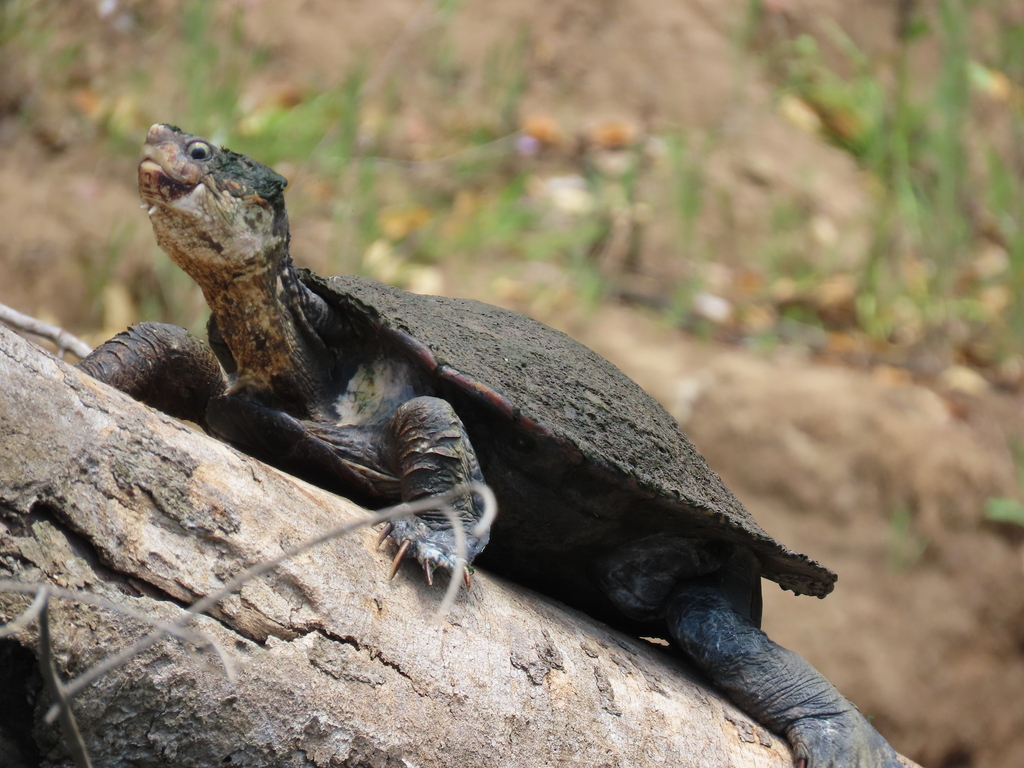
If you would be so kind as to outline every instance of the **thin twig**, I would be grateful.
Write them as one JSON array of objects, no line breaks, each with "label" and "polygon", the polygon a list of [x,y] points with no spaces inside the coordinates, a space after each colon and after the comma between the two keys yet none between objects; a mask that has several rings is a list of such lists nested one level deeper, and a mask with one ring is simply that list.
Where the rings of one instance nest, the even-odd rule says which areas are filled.
[{"label": "thin twig", "polygon": [[68,749],[77,768],[91,768],[92,764],[70,705],[70,698],[58,674],[53,654],[52,640],[50,630],[48,605],[49,591],[45,584],[39,593],[42,602],[39,618],[39,641],[40,667],[46,689],[55,701],[54,707],[58,709],[62,729]]},{"label": "thin twig", "polygon": [[93,350],[87,344],[78,338],[58,327],[44,323],[30,316],[23,314],[4,304],[0,304],[0,321],[16,330],[49,340],[56,344],[58,348],[59,355],[62,359],[65,351],[69,351],[81,358],[85,357]]},{"label": "thin twig", "polygon": [[[182,616],[172,622],[163,622],[92,594],[63,589],[43,583],[27,583],[0,579],[0,591],[35,594],[35,599],[20,616],[0,628],[0,638],[13,634],[34,620],[38,620],[40,665],[46,687],[54,701],[45,716],[47,723],[59,718],[69,752],[77,768],[91,768],[91,762],[71,707],[71,701],[83,688],[103,675],[119,667],[169,634],[199,647],[204,645],[215,649],[230,680],[234,681],[233,668],[229,658],[219,644],[201,633],[185,630],[185,625],[250,580],[269,571],[284,561],[320,544],[365,526],[374,525],[396,518],[429,511],[440,511],[449,519],[456,541],[456,564],[437,615],[442,619],[451,608],[460,589],[467,564],[466,536],[462,520],[452,507],[452,502],[466,492],[482,497],[484,513],[471,532],[477,538],[482,537],[489,529],[497,512],[496,498],[490,488],[483,483],[470,483],[437,496],[393,506],[361,520],[343,524],[285,550],[278,556],[260,562],[231,579],[220,590],[193,603]],[[49,600],[51,596],[92,604],[124,614],[150,624],[156,628],[139,641],[83,673],[66,684],[61,681],[54,658],[49,619]]]},{"label": "thin twig", "polygon": [[143,613],[113,602],[92,593],[59,588],[45,583],[23,582],[0,579],[0,592],[35,594],[35,600],[17,619],[0,626],[0,638],[4,638],[17,632],[38,617],[42,606],[50,596],[57,597],[75,602],[91,604],[129,617],[145,623],[197,648],[213,648],[222,664],[227,678],[233,682],[235,677],[233,664],[223,648],[214,640],[201,632],[185,628],[170,622],[165,622]]},{"label": "thin twig", "polygon": [[[13,635],[36,619],[47,604],[47,595],[48,585],[40,584],[27,585],[35,594],[35,598],[29,606],[20,616],[0,627],[0,639]],[[11,582],[0,580],[0,591],[21,592],[30,590],[8,588],[8,585],[22,587],[22,582]]]}]

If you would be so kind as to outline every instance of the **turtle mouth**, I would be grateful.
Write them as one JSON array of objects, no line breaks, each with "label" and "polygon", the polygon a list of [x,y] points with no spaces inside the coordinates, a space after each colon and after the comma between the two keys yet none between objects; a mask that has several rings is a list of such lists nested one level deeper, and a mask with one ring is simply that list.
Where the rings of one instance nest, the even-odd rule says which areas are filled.
[{"label": "turtle mouth", "polygon": [[197,184],[181,180],[159,162],[147,157],[140,162],[138,169],[139,187],[141,199],[148,205],[150,214],[154,213],[154,208],[161,206],[168,206],[190,194],[196,189]]},{"label": "turtle mouth", "polygon": [[138,176],[140,195],[152,215],[157,207],[170,207],[196,190],[201,183],[203,172],[188,154],[182,136],[167,126],[158,124],[152,127],[143,146],[138,168]]}]

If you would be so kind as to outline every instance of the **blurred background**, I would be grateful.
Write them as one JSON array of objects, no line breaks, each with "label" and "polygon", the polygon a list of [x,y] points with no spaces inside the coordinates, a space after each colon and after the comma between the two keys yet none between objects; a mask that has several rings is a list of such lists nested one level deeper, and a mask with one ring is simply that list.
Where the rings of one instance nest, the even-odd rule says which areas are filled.
[{"label": "blurred background", "polygon": [[359,272],[417,292],[469,296],[518,309],[569,332],[611,359],[662,401],[762,524],[776,537],[839,571],[838,590],[823,603],[766,587],[766,628],[777,641],[805,655],[854,700],[898,749],[930,768],[1024,766],[1024,229],[1024,3],[1005,0],[404,0],[1,0],[0,22],[0,302],[97,343],[138,320],[160,320],[202,331],[207,313],[198,289],[157,250],[135,189],[136,155],[151,122],[169,122],[269,163],[288,178],[295,261],[323,273]]}]

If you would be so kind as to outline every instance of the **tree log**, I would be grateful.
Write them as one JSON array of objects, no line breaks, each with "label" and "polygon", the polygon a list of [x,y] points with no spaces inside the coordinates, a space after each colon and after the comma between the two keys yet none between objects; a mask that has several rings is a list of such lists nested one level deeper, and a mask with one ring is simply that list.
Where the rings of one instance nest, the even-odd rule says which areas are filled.
[{"label": "tree log", "polygon": [[[450,768],[489,766],[792,766],[787,745],[727,702],[675,656],[646,642],[625,636],[525,589],[479,571],[446,618],[436,617],[444,588],[429,588],[412,564],[387,581],[389,553],[376,551],[376,531],[364,529],[296,556],[243,588],[190,625],[217,641],[238,667],[235,683],[174,640],[165,639],[83,690],[72,705],[95,766],[446,766]],[[364,509],[275,470],[78,372],[0,327],[0,577],[84,590],[165,622],[180,618],[186,605],[217,590],[234,574],[342,521],[364,517]],[[144,623],[106,609],[54,599],[51,620],[58,669],[65,678],[78,674],[150,631]],[[33,746],[22,739],[20,760],[27,765],[69,765],[68,752],[57,729],[42,720],[49,702],[34,678],[13,667],[33,665],[37,632],[31,625],[0,644],[8,686],[0,682],[0,712],[16,712],[33,726]],[[32,596],[1,593],[0,624],[18,617]]]}]

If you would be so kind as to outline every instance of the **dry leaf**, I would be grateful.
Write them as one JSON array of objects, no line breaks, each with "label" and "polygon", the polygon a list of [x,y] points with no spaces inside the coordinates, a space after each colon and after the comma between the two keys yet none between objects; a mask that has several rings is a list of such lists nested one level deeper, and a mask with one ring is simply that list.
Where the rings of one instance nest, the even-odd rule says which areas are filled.
[{"label": "dry leaf", "polygon": [[784,119],[796,128],[811,134],[820,134],[822,130],[822,122],[816,111],[804,100],[792,94],[786,94],[778,102],[778,110]]},{"label": "dry leaf", "polygon": [[383,209],[378,213],[377,220],[378,225],[386,238],[392,241],[400,241],[429,222],[432,216],[430,211],[425,206],[400,207],[396,208],[390,206]]},{"label": "dry leaf", "polygon": [[913,376],[908,370],[887,365],[877,365],[871,371],[872,380],[887,386],[907,386],[914,383]]},{"label": "dry leaf", "polygon": [[954,365],[943,371],[939,377],[939,384],[944,389],[974,396],[980,396],[986,393],[990,387],[987,380],[976,371],[965,366]]},{"label": "dry leaf", "polygon": [[755,335],[764,333],[771,329],[775,324],[778,318],[777,314],[772,307],[761,304],[754,304],[746,306],[742,310],[742,328],[745,333]]},{"label": "dry leaf", "polygon": [[589,131],[587,138],[590,145],[600,149],[622,149],[633,145],[639,137],[639,131],[634,124],[621,120],[610,120],[601,123]]},{"label": "dry leaf", "polygon": [[536,140],[543,147],[556,147],[564,143],[565,136],[558,122],[551,115],[534,115],[526,118],[521,125],[521,129],[524,134]]}]

